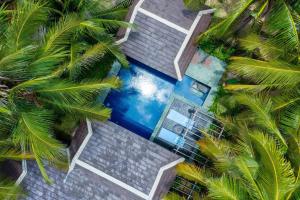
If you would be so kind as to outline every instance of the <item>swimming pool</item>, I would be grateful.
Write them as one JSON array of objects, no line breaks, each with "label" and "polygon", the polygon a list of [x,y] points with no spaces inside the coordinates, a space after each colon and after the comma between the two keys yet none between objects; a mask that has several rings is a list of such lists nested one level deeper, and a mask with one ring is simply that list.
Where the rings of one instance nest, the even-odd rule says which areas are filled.
[{"label": "swimming pool", "polygon": [[182,81],[178,81],[175,86],[175,90],[174,92],[178,95],[200,106],[202,106],[209,93],[211,89],[210,87],[186,75],[185,74]]},{"label": "swimming pool", "polygon": [[122,89],[111,91],[105,101],[105,106],[112,108],[112,112],[111,121],[145,138],[149,139],[167,104],[169,99],[175,87],[176,80],[169,77],[132,59],[129,59],[131,68],[127,69],[122,68],[118,75],[123,82]]}]

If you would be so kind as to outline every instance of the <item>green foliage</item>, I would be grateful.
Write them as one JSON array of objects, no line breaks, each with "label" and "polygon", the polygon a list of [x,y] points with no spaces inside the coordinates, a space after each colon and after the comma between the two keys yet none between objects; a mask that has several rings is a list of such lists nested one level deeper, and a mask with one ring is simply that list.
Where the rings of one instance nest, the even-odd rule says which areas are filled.
[{"label": "green foliage", "polygon": [[238,24],[240,19],[243,17],[244,12],[246,12],[251,5],[256,0],[244,0],[240,1],[236,1],[230,2],[231,6],[230,4],[231,9],[224,19],[219,20],[214,24],[205,32],[200,35],[198,39],[199,43],[203,38],[204,40],[211,39],[222,39],[224,40],[236,31],[236,29],[234,26]]},{"label": "green foliage", "polygon": [[16,200],[23,196],[23,192],[20,186],[16,186],[15,183],[9,180],[5,180],[1,178],[0,185],[0,197],[1,199]]},{"label": "green foliage", "polygon": [[187,8],[191,10],[197,10],[201,9],[201,7],[205,4],[205,0],[183,0],[184,3]]},{"label": "green foliage", "polygon": [[221,42],[216,40],[211,39],[207,39],[202,41],[200,46],[202,50],[203,50],[207,53],[220,59],[220,60],[227,61],[230,57],[235,51],[235,48],[233,47],[229,47]]},{"label": "green foliage", "polygon": [[[105,1],[79,1],[75,0],[63,1],[37,1],[25,0],[15,2],[9,6],[10,11],[5,5],[0,7],[0,87],[0,159],[35,159],[45,180],[51,182],[44,167],[44,163],[62,166],[67,161],[65,145],[58,138],[66,137],[57,135],[62,132],[74,130],[77,122],[86,118],[101,120],[107,120],[110,116],[110,110],[97,101],[97,96],[107,89],[118,88],[122,82],[116,77],[105,78],[107,70],[115,59],[119,60],[124,66],[128,64],[125,57],[115,43],[112,30],[120,26],[130,26],[121,20],[127,5],[125,1],[115,6],[102,6]],[[100,78],[91,72],[94,68],[101,68],[97,71],[103,71]]]},{"label": "green foliage", "polygon": [[[219,56],[215,49],[235,47],[234,56],[227,60],[229,65],[223,86],[219,90],[211,109],[225,124],[225,138],[220,140],[207,136],[198,143],[200,151],[210,160],[209,165],[204,168],[189,164],[182,164],[178,166],[179,174],[206,187],[208,191],[207,198],[212,199],[274,199],[278,200],[299,199],[300,193],[299,185],[300,169],[300,140],[299,129],[300,109],[299,38],[299,1],[259,1],[224,1],[222,7],[218,6],[214,21],[209,30],[199,36],[199,43],[201,48],[205,48],[207,52],[215,56]],[[224,15],[220,17],[220,11],[226,11]],[[232,56],[232,52],[222,57]]]},{"label": "green foliage", "polygon": [[[201,140],[202,146],[199,147],[201,151],[203,146],[214,146],[219,150],[215,151],[202,151],[202,153],[213,161],[213,165],[208,168],[204,169],[191,164],[179,164],[177,170],[180,175],[207,187],[208,191],[208,197],[211,199],[231,199],[235,200],[244,199],[294,199],[298,196],[299,182],[296,171],[285,157],[284,148],[278,146],[275,140],[261,132],[256,131],[252,132],[246,132],[240,135],[238,144],[231,141],[213,139],[206,135],[206,140]],[[225,161],[229,163],[228,165],[219,165]]]}]

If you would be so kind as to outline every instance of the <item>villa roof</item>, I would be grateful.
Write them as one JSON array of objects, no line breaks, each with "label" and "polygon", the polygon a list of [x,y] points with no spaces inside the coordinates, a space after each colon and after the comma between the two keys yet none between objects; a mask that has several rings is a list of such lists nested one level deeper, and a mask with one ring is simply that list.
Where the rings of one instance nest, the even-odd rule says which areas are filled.
[{"label": "villa roof", "polygon": [[92,199],[99,200],[141,200],[143,199],[129,192],[123,188],[109,181],[102,177],[96,175],[92,172],[80,166],[75,166],[75,167],[68,176],[63,172],[51,167],[46,168],[48,174],[53,180],[53,184],[46,184],[43,179],[37,166],[33,161],[29,161],[31,162],[27,162],[27,166],[28,170],[25,178],[23,181],[23,185],[27,195],[23,200],[52,200],[56,199],[63,200],[88,200]]},{"label": "villa roof", "polygon": [[24,200],[33,200],[38,199],[51,200],[55,199],[68,200],[86,200],[90,199],[113,200],[136,200],[149,199],[158,200],[167,192],[172,182],[176,175],[174,167],[178,163],[183,161],[180,157],[157,145],[111,122],[96,122],[92,124],[92,133],[87,136],[85,141],[78,152],[78,156],[74,156],[74,168],[68,174],[47,166],[47,171],[49,175],[53,180],[53,184],[49,185],[45,183],[41,176],[38,168],[34,162],[28,162],[27,167],[27,175],[23,181],[23,184],[28,195]]},{"label": "villa roof", "polygon": [[134,28],[120,29],[118,36],[123,38],[118,41],[118,42],[123,44],[121,46],[126,55],[143,63],[174,78],[181,80],[189,63],[197,49],[196,45],[194,45],[194,41],[197,35],[206,30],[210,21],[212,9],[204,8],[198,12],[187,10],[184,6],[182,0],[135,0],[127,17],[128,21],[136,25]]}]

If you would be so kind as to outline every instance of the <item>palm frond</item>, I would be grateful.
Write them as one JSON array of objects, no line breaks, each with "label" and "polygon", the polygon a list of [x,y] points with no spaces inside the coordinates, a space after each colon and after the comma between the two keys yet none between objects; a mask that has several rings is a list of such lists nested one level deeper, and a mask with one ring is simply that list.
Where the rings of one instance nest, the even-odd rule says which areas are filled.
[{"label": "palm frond", "polygon": [[278,128],[275,122],[275,121],[270,114],[270,113],[272,109],[272,101],[269,99],[265,97],[261,96],[252,96],[244,94],[241,94],[236,96],[236,98],[240,104],[247,106],[251,111],[251,116],[252,114],[255,118],[255,124],[256,124],[267,129],[268,130],[270,134],[274,135],[284,146],[287,146],[286,142],[284,138]]},{"label": "palm frond", "polygon": [[270,13],[268,17],[267,24],[267,26],[269,30],[273,36],[272,41],[279,46],[287,50],[294,51],[294,50],[299,53],[300,49],[300,41],[298,33],[298,28],[299,24],[295,21],[293,16],[293,12],[287,3],[283,0],[279,0],[275,2]]},{"label": "palm frond", "polygon": [[1,105],[0,108],[0,114],[3,115],[3,114],[7,115],[11,115],[12,114],[11,109],[10,111],[6,105]]},{"label": "palm frond", "polygon": [[249,199],[249,198],[248,194],[243,186],[239,181],[239,180],[232,178],[233,177],[223,175],[220,179],[212,180],[209,183],[209,187],[208,185],[209,191],[209,197],[216,200],[225,200],[223,199],[230,200],[234,200]]},{"label": "palm frond", "polygon": [[72,37],[70,37],[79,26],[82,21],[83,20],[78,19],[78,17],[74,15],[68,15],[64,17],[47,32],[44,47],[44,51],[46,52],[50,52],[54,50],[60,49],[64,49],[68,44],[69,46]]},{"label": "palm frond", "polygon": [[289,108],[293,108],[296,109],[299,107],[300,109],[300,92],[296,91],[288,91],[284,93],[286,94],[281,94],[277,95],[272,98],[274,103],[274,106],[273,111],[277,111]]},{"label": "palm frond", "polygon": [[280,86],[277,84],[256,84],[258,85],[252,84],[253,85],[247,84],[231,84],[224,86],[224,89],[231,91],[238,91],[253,92],[253,93],[257,92],[261,92],[270,88],[274,88]]},{"label": "palm frond", "polygon": [[83,104],[85,105],[77,104],[72,104],[64,102],[60,102],[57,98],[56,101],[52,100],[41,99],[41,101],[48,103],[57,107],[66,112],[74,115],[78,117],[78,115],[89,118],[90,119],[96,119],[101,121],[109,119],[111,114],[111,110],[107,108],[100,104],[98,105],[99,104],[92,105],[94,104]]},{"label": "palm frond", "polygon": [[108,78],[101,81],[87,82],[83,82],[80,84],[76,84],[69,82],[57,82],[53,81],[48,84],[53,86],[51,87],[38,89],[37,92],[44,93],[49,93],[64,92],[69,93],[67,92],[80,91],[87,91],[100,90],[114,88],[118,88],[120,85],[120,81],[118,78],[114,77],[112,78]]},{"label": "palm frond", "polygon": [[127,67],[129,66],[129,62],[128,62],[126,57],[124,53],[120,50],[119,46],[118,46],[114,44],[109,44],[106,46],[111,54],[114,55],[121,64],[122,66]]},{"label": "palm frond", "polygon": [[9,180],[1,179],[0,184],[0,199],[17,200],[22,196],[24,195],[24,194],[21,187],[20,186],[16,186],[14,182]]},{"label": "palm frond", "polygon": [[210,159],[214,161],[214,166],[221,172],[228,171],[231,167],[232,161],[231,157],[233,153],[232,148],[229,143],[224,140],[220,140],[212,137],[212,136],[207,135],[196,143],[198,144],[201,151],[201,153],[202,153]]},{"label": "palm frond", "polygon": [[89,99],[100,92],[106,89],[117,88],[119,87],[121,83],[119,79],[115,77],[111,77],[113,78],[108,78],[101,81],[93,81],[89,82],[75,83],[63,81],[48,81],[43,84],[37,85],[33,87],[35,87],[35,91],[41,95],[41,96],[46,97],[51,99],[55,99],[55,98],[68,100],[70,102],[80,102],[82,103]]},{"label": "palm frond", "polygon": [[[81,55],[76,57],[77,56],[74,56],[67,68],[69,70],[71,78],[72,77],[77,77],[75,76],[84,70],[82,69],[87,69],[92,66],[97,62],[101,60],[107,51],[106,45],[102,43],[98,43],[92,46],[88,49]],[[77,52],[73,52],[71,53],[75,53]],[[75,57],[75,61],[74,58],[74,57]]]},{"label": "palm frond", "polygon": [[235,160],[236,166],[238,167],[239,171],[242,175],[242,177],[244,180],[244,184],[247,185],[247,189],[249,194],[251,195],[253,199],[264,199],[264,195],[256,181],[258,167],[259,167],[258,163],[255,160],[251,159],[247,159],[243,157],[242,157]]},{"label": "palm frond", "polygon": [[181,163],[176,166],[177,173],[181,176],[182,176],[192,181],[195,181],[203,185],[206,185],[207,183],[207,179],[208,177],[207,172],[206,172],[202,169],[194,165],[185,163]]},{"label": "palm frond", "polygon": [[296,171],[300,170],[300,117],[299,112],[300,114],[300,108],[292,108],[294,107],[284,110],[284,111],[280,116],[280,128],[285,135],[285,137],[289,147],[287,152],[287,156],[292,164],[295,170]]},{"label": "palm frond", "polygon": [[7,9],[5,5],[4,4],[0,6],[0,40],[3,41],[4,39],[4,33],[7,27],[7,14],[6,9]]},{"label": "palm frond", "polygon": [[6,55],[1,58],[0,59],[0,64],[1,68],[0,73],[1,76],[8,77],[12,79],[16,79],[23,80],[31,76],[32,75],[28,73],[27,68],[29,65],[35,54],[36,46],[34,46],[30,45],[15,51]]},{"label": "palm frond", "polygon": [[0,153],[0,160],[4,160],[8,159],[15,160],[32,159],[35,157],[31,154],[27,153],[23,153],[20,151],[16,151],[15,149],[11,148],[1,148]]},{"label": "palm frond", "polygon": [[107,30],[104,27],[100,26],[96,23],[90,20],[85,20],[87,21],[82,21],[80,24],[80,28],[83,30],[88,30],[90,32],[95,33],[99,33],[104,32]]},{"label": "palm frond", "polygon": [[232,28],[233,26],[240,17],[249,7],[254,1],[255,0],[244,0],[238,2],[237,6],[234,6],[236,9],[224,19],[220,22],[216,24],[211,27],[205,32],[199,36],[197,40],[199,41],[204,38],[211,38],[209,37],[221,38],[231,33],[233,29]]},{"label": "palm frond", "polygon": [[293,86],[297,85],[300,81],[300,69],[296,66],[283,62],[270,62],[262,61],[244,57],[232,57],[231,59],[232,61],[229,68],[232,72],[252,81],[258,84],[270,85],[274,85],[274,87],[279,88],[284,88]]},{"label": "palm frond", "polygon": [[284,149],[277,145],[273,139],[266,135],[262,133],[255,133],[250,136],[252,140],[256,153],[256,159],[261,163],[260,168],[258,174],[258,179],[260,186],[265,190],[267,194],[269,199],[283,199],[285,195],[290,189],[294,187],[295,181],[294,173],[289,162],[285,159],[284,154]]},{"label": "palm frond", "polygon": [[69,53],[69,52],[62,49],[57,49],[45,54],[39,49],[40,50],[37,50],[39,55],[32,61],[28,67],[28,70],[32,76],[34,78],[42,76],[46,76],[52,73],[58,68],[59,68],[60,64],[68,57]]},{"label": "palm frond", "polygon": [[264,16],[262,15],[266,12],[265,11],[268,7],[270,3],[270,1],[268,0],[265,1],[261,3],[263,4],[260,5],[258,10],[256,14],[255,15],[255,19],[258,20],[262,17]]},{"label": "palm frond", "polygon": [[284,49],[278,47],[272,44],[270,41],[266,40],[262,40],[261,37],[256,34],[252,33],[253,34],[248,34],[246,37],[242,38],[239,39],[241,47],[249,51],[252,51],[256,49],[259,49],[260,56],[265,59],[268,60],[276,59],[281,56],[285,53]]},{"label": "palm frond", "polygon": [[111,19],[93,19],[89,20],[97,24],[101,27],[108,28],[112,29],[120,27],[133,27],[133,24],[123,21],[119,20]]},{"label": "palm frond", "polygon": [[25,1],[17,4],[17,8],[14,12],[12,17],[11,24],[7,31],[6,36],[8,43],[8,48],[14,51],[27,45],[31,43],[33,39],[33,35],[37,30],[40,25],[47,20],[48,14],[48,9],[42,4],[37,2],[29,1]]},{"label": "palm frond", "polygon": [[115,42],[114,38],[109,35],[102,35],[96,34],[92,36],[99,42],[97,43],[102,43],[107,48],[108,52],[112,54],[124,67],[128,67],[129,64],[124,53],[121,50],[119,46],[115,44]]},{"label": "palm frond", "polygon": [[51,162],[55,162],[55,160],[63,160],[64,156],[64,146],[57,140],[53,136],[51,132],[51,128],[53,123],[52,119],[53,117],[48,111],[44,110],[33,110],[33,111],[21,113],[20,118],[18,124],[13,133],[14,142],[17,144],[24,145],[26,151],[31,152],[34,156],[36,160],[40,170],[43,176],[47,182],[51,182],[44,168],[43,161],[44,160]]},{"label": "palm frond", "polygon": [[[128,11],[128,7],[132,4],[132,0],[123,0],[121,1],[116,2],[116,4],[107,8],[102,5],[101,6],[101,1],[96,1],[89,3],[86,7],[87,11],[92,13],[93,18],[97,18],[116,19],[123,19],[127,13]],[[100,8],[98,9],[94,9],[95,7]]]},{"label": "palm frond", "polygon": [[178,195],[179,194],[173,193],[169,193],[161,200],[185,200],[185,198]]}]

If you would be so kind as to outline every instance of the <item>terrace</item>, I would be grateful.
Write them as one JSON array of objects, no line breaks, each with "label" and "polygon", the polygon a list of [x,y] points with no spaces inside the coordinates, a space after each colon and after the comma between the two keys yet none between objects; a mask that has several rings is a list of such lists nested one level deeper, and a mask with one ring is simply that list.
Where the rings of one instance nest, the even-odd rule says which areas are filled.
[{"label": "terrace", "polygon": [[124,69],[116,62],[109,75],[118,75],[123,81],[123,87],[116,91],[108,91],[98,98],[102,102],[113,109],[112,117],[109,122],[91,122],[77,130],[76,135],[70,150],[70,165],[68,173],[60,172],[50,167],[48,169],[50,176],[56,183],[49,185],[45,184],[39,174],[36,165],[30,162],[27,163],[27,175],[23,182],[29,195],[25,200],[38,199],[123,199],[150,199],[159,200],[167,192],[176,176],[175,165],[185,160],[200,163],[205,161],[198,152],[196,143],[202,136],[203,131],[220,137],[222,133],[222,124],[207,113],[215,92],[217,84],[225,68],[225,64],[197,49],[193,42],[196,36],[205,30],[209,26],[211,9],[205,8],[199,12],[192,12],[185,9],[181,0],[142,0],[134,2],[127,17],[128,21],[136,24],[136,28],[121,29],[117,35],[121,38],[118,42],[129,59],[130,63],[130,69]]}]

